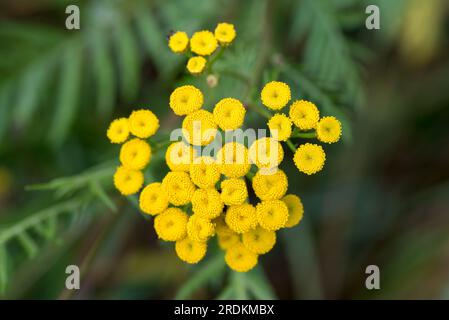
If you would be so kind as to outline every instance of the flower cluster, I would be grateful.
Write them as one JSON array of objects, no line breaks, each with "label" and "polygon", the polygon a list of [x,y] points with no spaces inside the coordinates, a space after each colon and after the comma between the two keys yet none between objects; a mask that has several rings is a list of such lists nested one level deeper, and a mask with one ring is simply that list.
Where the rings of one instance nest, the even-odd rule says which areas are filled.
[{"label": "flower cluster", "polygon": [[205,69],[208,63],[207,57],[211,56],[216,51],[219,46],[226,47],[232,43],[236,36],[234,25],[227,23],[219,23],[213,32],[205,30],[195,32],[190,39],[185,31],[178,31],[171,34],[168,41],[168,46],[174,53],[185,54],[189,57],[186,67],[191,74],[197,75],[202,73]]},{"label": "flower cluster", "polygon": [[[176,88],[170,96],[170,106],[175,114],[185,116],[182,125],[184,140],[171,143],[166,152],[165,159],[170,170],[160,182],[153,182],[145,186],[139,197],[140,210],[154,217],[154,229],[161,240],[175,242],[175,250],[179,258],[188,263],[198,263],[206,254],[208,241],[216,236],[219,245],[225,252],[225,261],[231,269],[241,272],[249,271],[257,264],[259,255],[267,253],[274,247],[276,240],[276,231],[297,225],[303,216],[303,206],[300,198],[292,194],[287,195],[288,181],[286,174],[276,167],[282,162],[284,155],[281,144],[274,139],[266,137],[255,140],[249,148],[235,141],[226,143],[212,156],[198,154],[204,146],[208,145],[215,139],[217,131],[225,131],[239,129],[244,123],[246,109],[237,98],[225,98],[217,102],[212,112],[202,109],[204,100],[202,92],[194,86],[187,85]],[[252,199],[249,194],[256,194]]]},{"label": "flower cluster", "polygon": [[[290,139],[302,137],[315,137],[321,142],[330,144],[339,141],[342,131],[341,122],[332,116],[320,117],[320,112],[314,103],[304,100],[296,100],[291,103],[289,110],[288,116],[283,113],[277,113],[269,119],[268,124],[272,137],[279,141],[284,141],[291,143]],[[296,166],[300,171],[309,175],[317,173],[323,168],[326,157],[324,150],[320,145],[310,143],[301,144],[296,150],[293,159]],[[266,84],[261,92],[261,102],[269,109],[279,112],[288,104],[291,99],[291,94],[290,87],[284,82],[273,81]]]},{"label": "flower cluster", "polygon": [[[279,167],[284,159],[283,142],[294,151],[294,162],[300,171],[310,175],[322,170],[325,160],[324,148],[316,144],[307,143],[296,146],[291,140],[298,138],[315,138],[324,143],[333,143],[339,141],[341,134],[341,123],[334,117],[321,117],[318,108],[311,102],[303,100],[291,102],[288,115],[280,112],[291,100],[290,86],[282,82],[272,81],[264,86],[261,92],[261,103],[277,113],[269,117],[268,125],[271,135],[245,140],[245,133],[240,128],[244,125],[247,109],[241,101],[230,96],[216,102],[211,111],[202,108],[205,100],[201,90],[192,85],[184,85],[176,88],[170,95],[169,106],[176,115],[183,117],[181,132],[182,140],[171,142],[164,155],[169,171],[161,181],[153,181],[145,185],[143,171],[151,159],[152,149],[146,139],[154,135],[159,127],[159,119],[149,110],[134,111],[129,118],[121,118],[113,121],[106,134],[112,143],[122,144],[119,157],[121,163],[114,176],[114,185],[124,195],[131,195],[140,191],[139,206],[142,212],[154,218],[154,229],[159,239],[174,243],[175,252],[181,260],[191,264],[197,263],[205,257],[210,239],[216,238],[219,247],[225,252],[224,259],[230,268],[239,272],[247,272],[257,265],[259,256],[268,253],[276,244],[277,230],[297,226],[303,217],[304,209],[300,197],[288,193],[288,177]],[[233,25],[220,22],[213,33],[209,31],[197,31],[190,39],[185,32],[174,32],[169,39],[169,47],[173,52],[195,54],[187,63],[187,69],[193,74],[201,73],[212,59],[205,59],[214,53],[219,45],[227,47],[237,36]],[[231,141],[220,141],[231,132]],[[239,132],[243,133],[243,138],[235,139]]]},{"label": "flower cluster", "polygon": [[[142,109],[133,112],[128,118],[120,118],[112,121],[107,131],[107,136],[112,143],[118,144],[122,144],[120,151],[119,157],[121,164],[117,169],[114,175],[114,186],[124,195],[129,195],[137,193],[141,188],[144,182],[144,176],[143,171],[150,161],[152,154],[152,150],[150,144],[144,140],[154,135],[159,127],[159,119],[149,110]],[[128,140],[131,134],[135,137]]]}]

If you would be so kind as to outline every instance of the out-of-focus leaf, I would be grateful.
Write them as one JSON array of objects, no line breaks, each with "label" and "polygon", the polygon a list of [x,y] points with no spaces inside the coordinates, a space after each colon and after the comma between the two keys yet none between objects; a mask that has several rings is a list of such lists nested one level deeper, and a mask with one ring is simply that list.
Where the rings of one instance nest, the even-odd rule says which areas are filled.
[{"label": "out-of-focus leaf", "polygon": [[112,58],[109,49],[108,41],[101,32],[93,32],[91,46],[93,54],[93,71],[96,82],[97,90],[97,111],[101,119],[108,119],[113,111],[115,99],[115,76]]},{"label": "out-of-focus leaf", "polygon": [[225,267],[224,260],[222,254],[218,254],[208,261],[205,261],[203,266],[198,270],[195,273],[178,291],[174,299],[185,299],[189,297],[197,290],[206,284],[212,277],[216,277],[223,272]]},{"label": "out-of-focus leaf", "polygon": [[139,86],[139,79],[140,61],[138,48],[135,36],[133,34],[129,25],[126,21],[120,20],[116,22],[114,30],[114,44],[117,51],[117,55],[119,63],[120,90],[122,96],[125,101],[131,101],[135,99],[137,95]]},{"label": "out-of-focus leaf", "polygon": [[44,87],[49,66],[46,64],[39,64],[29,70],[29,71],[21,81],[20,89],[20,93],[14,109],[15,111],[14,117],[16,124],[20,127],[27,126],[33,115],[40,101],[41,89]]},{"label": "out-of-focus leaf", "polygon": [[81,45],[74,45],[67,48],[64,53],[62,62],[61,71],[60,87],[56,102],[57,107],[49,133],[50,140],[54,146],[58,146],[62,144],[68,134],[74,118],[78,104],[79,89],[81,80],[82,58],[83,51]]}]

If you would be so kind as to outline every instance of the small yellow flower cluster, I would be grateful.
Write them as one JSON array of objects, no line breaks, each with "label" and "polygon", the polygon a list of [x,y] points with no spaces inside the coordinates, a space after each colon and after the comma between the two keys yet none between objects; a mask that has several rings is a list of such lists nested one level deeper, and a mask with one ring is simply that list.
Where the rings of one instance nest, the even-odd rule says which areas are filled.
[{"label": "small yellow flower cluster", "polygon": [[[205,57],[210,56],[216,51],[219,46],[223,46],[224,47],[230,45],[236,37],[236,32],[233,24],[225,23],[219,23],[216,27],[214,33],[207,30],[198,31],[194,33],[190,39],[189,38],[186,32],[180,31],[175,32],[169,37],[168,44],[169,48],[175,53],[179,53],[188,54],[190,57],[187,63],[187,70],[192,74],[197,75],[202,73],[205,69],[208,62]],[[192,53],[197,55],[195,56],[191,56]]]},{"label": "small yellow flower cluster", "polygon": [[[329,116],[320,118],[320,112],[314,103],[304,100],[296,100],[291,103],[288,115],[281,113],[277,113],[270,118],[267,124],[273,139],[290,143],[290,138],[300,138],[302,133],[309,134],[310,137],[315,137],[321,142],[330,144],[339,141],[342,131],[342,127],[340,121],[333,116]],[[301,144],[296,150],[293,159],[299,171],[303,172],[309,175],[317,173],[323,168],[326,157],[324,150],[320,145],[309,143]],[[279,111],[285,107],[289,102],[291,98],[291,94],[290,87],[284,82],[273,81],[266,84],[261,92],[261,102],[268,108],[272,110]]]},{"label": "small yellow flower cluster", "polygon": [[[140,109],[142,110],[133,111],[129,118],[120,118],[112,121],[107,131],[107,136],[111,143],[122,144],[120,151],[119,157],[121,164],[117,169],[114,175],[114,186],[124,195],[130,195],[138,192],[141,188],[144,182],[144,176],[142,171],[149,163],[152,155],[152,151],[150,145],[144,139],[148,138],[154,135],[159,127],[159,120],[151,110]],[[131,134],[135,138],[128,140]]]},{"label": "small yellow flower cluster", "polygon": [[[236,98],[225,98],[217,102],[212,112],[202,109],[203,93],[195,87],[189,85],[177,88],[171,93],[170,106],[177,115],[185,116],[182,126],[185,141],[174,142],[167,148],[165,159],[170,170],[160,182],[153,182],[147,185],[140,194],[139,203],[141,211],[154,217],[154,230],[161,240],[175,242],[175,250],[179,258],[188,263],[198,263],[206,254],[208,241],[216,235],[219,245],[225,252],[225,260],[231,269],[241,272],[249,271],[257,264],[258,256],[267,253],[274,247],[276,240],[276,231],[282,228],[296,226],[303,216],[303,207],[300,199],[294,195],[287,195],[288,182],[286,174],[276,167],[283,161],[284,153],[281,145],[277,140],[270,138],[262,138],[254,141],[249,148],[238,142],[225,143],[213,156],[196,155],[199,147],[208,145],[215,139],[217,131],[235,130],[243,126],[246,110],[242,103]],[[144,162],[140,156],[129,161],[140,168]],[[250,201],[250,194],[254,194],[258,199],[253,205]],[[257,171],[251,173],[252,163]]]}]

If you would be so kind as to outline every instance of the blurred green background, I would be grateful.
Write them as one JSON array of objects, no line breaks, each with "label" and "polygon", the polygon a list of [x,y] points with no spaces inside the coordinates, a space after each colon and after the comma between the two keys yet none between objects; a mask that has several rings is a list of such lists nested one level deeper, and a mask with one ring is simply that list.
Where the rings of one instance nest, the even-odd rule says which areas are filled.
[{"label": "blurred green background", "polygon": [[[449,299],[449,2],[444,0],[397,0],[393,1],[319,0],[186,0],[110,1],[4,0],[0,2],[0,276],[0,298],[13,299],[101,299],[202,298],[359,299]],[[168,108],[169,93],[180,83],[194,83],[205,91],[207,106],[226,96],[241,98],[247,93],[245,85],[233,78],[236,70],[250,79],[250,95],[255,98],[263,83],[276,78],[291,84],[293,97],[314,100],[324,114],[340,117],[344,126],[343,143],[326,146],[327,160],[324,171],[310,177],[299,173],[292,165],[289,150],[284,164],[290,180],[289,192],[300,195],[305,206],[305,216],[299,227],[280,231],[276,248],[260,260],[262,267],[241,278],[230,272],[211,254],[196,267],[179,262],[171,245],[158,242],[150,221],[113,189],[111,176],[117,163],[118,147],[109,144],[104,134],[110,121],[140,107],[151,108],[161,119],[161,136],[179,125],[181,119]],[[213,28],[221,20],[235,24],[239,36],[213,70],[220,76],[217,88],[208,88],[204,77],[193,78],[185,73],[186,58],[170,53],[165,39],[171,30],[193,31]],[[81,291],[65,290],[65,267],[73,263],[81,267]],[[81,30],[65,30],[65,7],[70,4],[80,5]],[[365,29],[365,7],[371,3],[380,6],[381,30]],[[365,268],[372,264],[380,266],[381,290],[365,289]],[[153,159],[146,178],[159,179],[167,169],[160,154]],[[247,122],[253,127],[265,127],[264,119],[250,111]],[[52,181],[40,187],[26,187]]]}]

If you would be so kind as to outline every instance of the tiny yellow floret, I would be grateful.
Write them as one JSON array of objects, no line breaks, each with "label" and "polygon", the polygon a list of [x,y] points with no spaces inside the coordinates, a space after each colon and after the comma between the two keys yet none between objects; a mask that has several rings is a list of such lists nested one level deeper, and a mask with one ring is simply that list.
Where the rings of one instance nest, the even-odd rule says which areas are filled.
[{"label": "tiny yellow floret", "polygon": [[140,194],[139,200],[139,204],[140,208],[143,212],[147,214],[154,215],[158,214],[167,209],[168,205],[168,199],[167,195],[163,189],[162,184],[158,182],[155,182],[148,185],[144,188]]},{"label": "tiny yellow floret", "polygon": [[275,81],[267,83],[264,87],[261,92],[261,99],[263,104],[270,109],[275,110],[279,110],[286,106],[288,102],[289,102],[291,98],[291,94],[290,87],[286,83]]},{"label": "tiny yellow floret", "polygon": [[233,130],[237,129],[241,127],[244,121],[246,110],[243,105],[239,100],[232,98],[224,98],[217,103],[214,108],[213,113],[215,121],[222,130]]},{"label": "tiny yellow floret", "polygon": [[216,49],[218,44],[216,39],[213,33],[209,31],[205,30],[203,31],[199,31],[194,33],[190,41],[191,51],[199,55],[203,56],[207,56],[212,54]]},{"label": "tiny yellow floret", "polygon": [[224,45],[228,45],[229,44],[234,40],[236,36],[236,32],[233,24],[225,23],[219,23],[215,29],[214,34],[215,34],[215,38],[218,40],[220,44]]},{"label": "tiny yellow floret", "polygon": [[185,52],[187,48],[189,43],[189,39],[187,33],[181,31],[177,31],[170,36],[168,46],[169,44],[170,49],[175,53],[180,53]]},{"label": "tiny yellow floret", "polygon": [[217,153],[216,163],[220,166],[220,170],[222,174],[230,178],[237,178],[245,176],[248,172],[251,166],[248,156],[248,151],[246,147],[242,144],[235,142],[229,142],[224,145]]},{"label": "tiny yellow floret", "polygon": [[129,135],[129,122],[127,118],[120,118],[113,121],[112,121],[107,131],[107,136],[111,142],[112,143],[114,143],[119,144],[124,142],[128,139]]},{"label": "tiny yellow floret", "polygon": [[133,138],[135,139],[130,140],[123,144],[121,148],[119,157],[121,162],[123,166],[133,170],[142,170],[149,162],[151,158],[151,148],[149,144],[145,141],[138,138]]},{"label": "tiny yellow floret", "polygon": [[248,249],[240,242],[239,242],[227,250],[225,256],[225,260],[228,266],[235,271],[240,272],[246,272],[250,270],[256,266],[258,261],[258,255]]},{"label": "tiny yellow floret", "polygon": [[310,175],[314,174],[322,170],[325,162],[326,156],[323,148],[319,145],[307,143],[300,146],[296,151],[293,159],[296,166],[300,171]]},{"label": "tiny yellow floret", "polygon": [[278,169],[273,173],[269,174],[260,171],[253,177],[252,184],[254,191],[257,197],[262,200],[276,200],[282,198],[285,194],[287,190],[288,186],[288,182],[286,174],[282,170]]},{"label": "tiny yellow floret", "polygon": [[230,229],[237,233],[245,233],[251,229],[256,227],[257,223],[256,209],[251,204],[245,203],[244,204],[235,206],[230,206],[226,213],[225,219],[226,223]]},{"label": "tiny yellow floret", "polygon": [[254,229],[252,229],[242,235],[242,241],[245,247],[251,251],[259,255],[264,254],[270,251],[274,246],[276,242],[276,233],[273,231],[269,231],[259,226]]},{"label": "tiny yellow floret", "polygon": [[187,172],[177,171],[179,172],[170,172],[166,175],[162,181],[162,186],[167,194],[168,200],[170,203],[176,206],[180,206],[188,204],[191,200],[194,192],[195,192],[195,187],[191,180]]},{"label": "tiny yellow floret", "polygon": [[190,144],[197,146],[204,146],[210,143],[215,138],[217,131],[217,126],[214,120],[213,114],[208,111],[204,110],[199,110],[194,112],[187,115],[184,119],[182,123],[182,131],[185,138]]},{"label": "tiny yellow floret", "polygon": [[304,100],[300,100],[298,101],[294,101],[290,107],[289,116],[293,123],[301,130],[309,130],[315,128],[319,120],[319,111],[315,104],[311,102]]},{"label": "tiny yellow floret", "polygon": [[187,229],[188,215],[179,208],[169,208],[164,211],[156,216],[154,220],[154,227],[157,234],[159,238],[165,241],[177,241],[183,239],[186,235]]},{"label": "tiny yellow floret", "polygon": [[304,208],[302,203],[299,197],[293,194],[289,194],[282,198],[282,200],[287,206],[289,213],[289,217],[285,227],[290,228],[299,224],[303,217],[304,212]]},{"label": "tiny yellow floret", "polygon": [[191,264],[195,264],[202,260],[206,254],[207,248],[207,242],[197,242],[187,237],[183,239],[176,242],[175,246],[175,250],[179,258],[183,261]]},{"label": "tiny yellow floret", "polygon": [[142,110],[133,111],[129,118],[129,124],[131,133],[135,136],[139,138],[147,138],[153,136],[159,128],[159,120],[153,112],[149,110],[141,109]]},{"label": "tiny yellow floret", "polygon": [[277,167],[282,161],[284,157],[284,152],[281,143],[272,138],[265,137],[254,141],[249,149],[249,157],[252,163],[254,163],[257,167],[262,168],[266,168],[268,169]]},{"label": "tiny yellow floret", "polygon": [[117,169],[114,175],[114,184],[121,194],[127,196],[138,192],[142,186],[144,182],[144,176],[141,171],[133,170],[123,167],[125,166],[121,166],[117,168]]},{"label": "tiny yellow floret", "polygon": [[191,215],[187,224],[187,234],[190,239],[200,242],[204,242],[208,240],[212,236],[213,236],[215,231],[214,224],[211,223],[209,219],[194,214]]},{"label": "tiny yellow floret", "polygon": [[221,182],[221,198],[224,204],[229,205],[237,205],[242,204],[246,200],[248,196],[247,187],[244,179],[236,178],[229,178]]},{"label": "tiny yellow floret", "polygon": [[292,133],[292,123],[291,121],[286,115],[282,114],[277,114],[270,118],[268,122],[268,126],[270,130],[271,136],[276,140],[281,141],[285,141],[290,138],[290,137]]},{"label": "tiny yellow floret", "polygon": [[189,114],[201,108],[203,104],[204,99],[203,94],[199,89],[191,85],[185,85],[175,89],[171,94],[169,104],[171,108],[176,115],[181,116]]},{"label": "tiny yellow floret", "polygon": [[288,209],[286,205],[283,201],[279,200],[272,200],[268,201],[263,201],[256,206],[256,211],[257,219],[261,227],[268,230],[275,231],[280,229],[284,227],[288,219],[289,214]]},{"label": "tiny yellow floret", "polygon": [[342,130],[340,121],[333,117],[322,117],[318,123],[316,129],[317,135],[317,139],[325,143],[334,143],[340,140]]},{"label": "tiny yellow floret", "polygon": [[202,73],[205,68],[207,62],[205,58],[201,56],[195,56],[197,57],[192,57],[188,60],[187,65],[187,70],[192,74],[196,75]]},{"label": "tiny yellow floret", "polygon": [[215,163],[215,159],[209,157],[203,156],[205,157],[201,157],[195,158],[193,162],[190,166],[190,176],[192,180],[198,187],[203,188],[213,188],[220,178],[219,166]]},{"label": "tiny yellow floret", "polygon": [[217,217],[222,213],[224,205],[219,192],[216,190],[211,188],[209,189],[197,189],[194,193],[191,200],[192,206],[192,211],[197,215],[209,219],[213,219]]},{"label": "tiny yellow floret", "polygon": [[188,145],[181,141],[172,143],[168,148],[165,155],[165,159],[167,164],[171,171],[189,171],[190,166],[193,162],[194,157],[196,156],[196,152],[192,146]]}]

